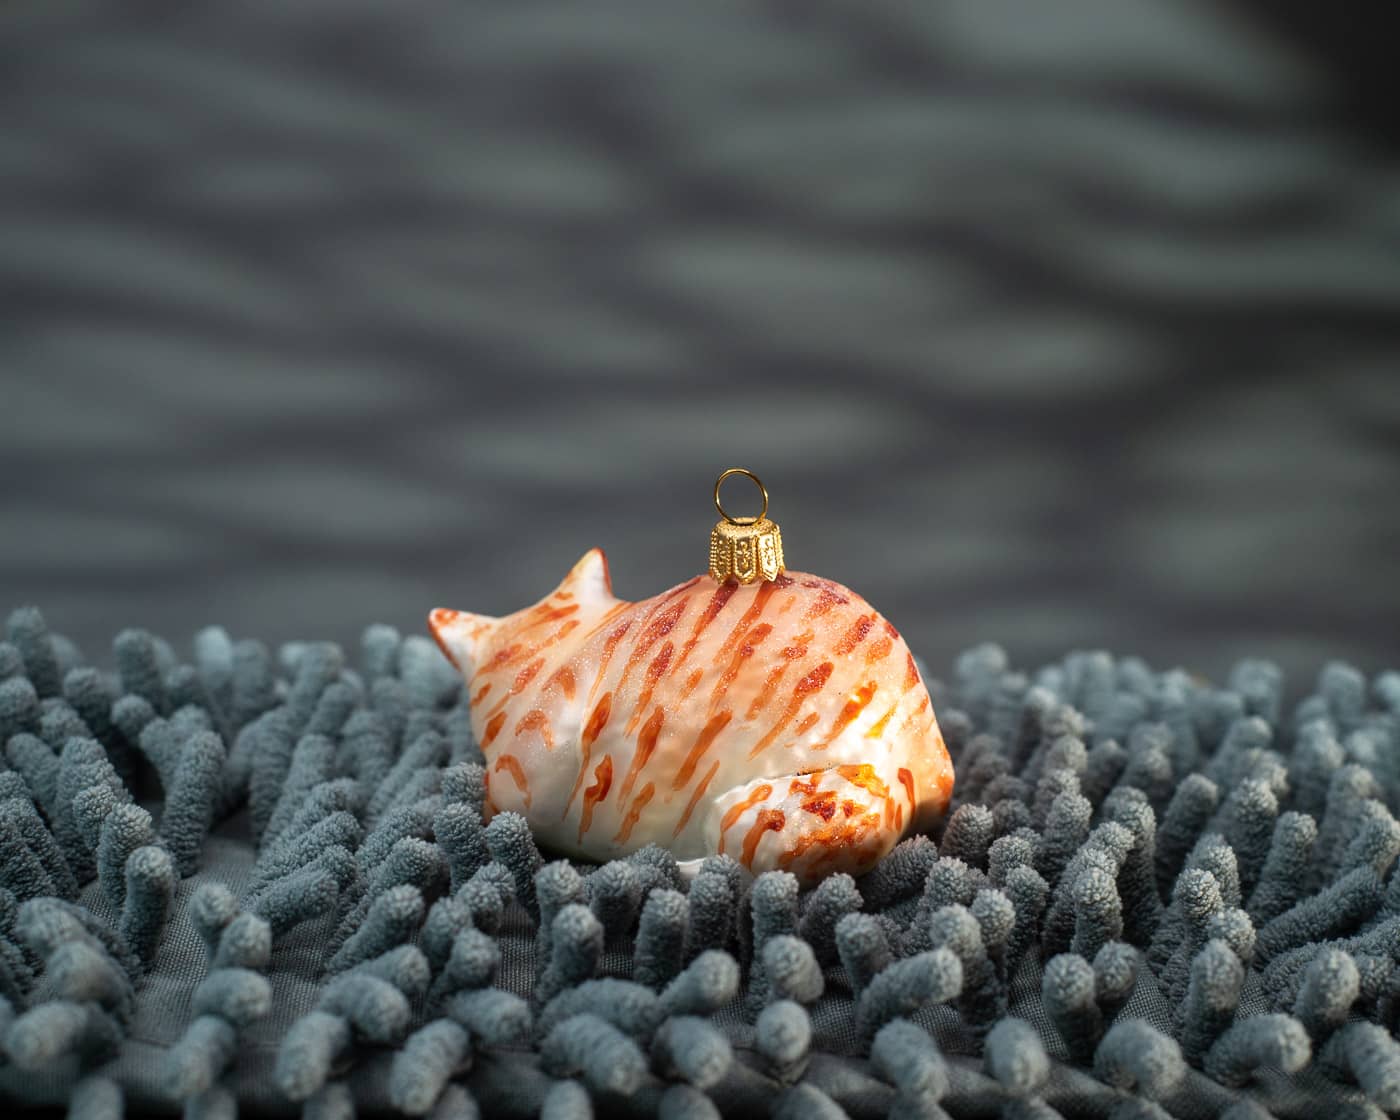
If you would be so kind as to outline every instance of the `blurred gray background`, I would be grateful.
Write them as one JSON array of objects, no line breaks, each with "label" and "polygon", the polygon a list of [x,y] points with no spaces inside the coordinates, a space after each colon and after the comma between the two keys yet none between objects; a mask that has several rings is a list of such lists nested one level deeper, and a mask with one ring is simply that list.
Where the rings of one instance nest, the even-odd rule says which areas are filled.
[{"label": "blurred gray background", "polygon": [[100,657],[118,628],[138,623],[180,640],[212,620],[241,636],[356,638],[371,620],[415,630],[436,604],[503,614],[543,596],[588,546],[607,549],[618,594],[644,598],[703,569],[715,474],[748,465],[767,481],[791,566],[847,582],[889,616],[938,672],[965,645],[995,639],[1024,665],[1076,648],[1106,647],[1218,676],[1241,653],[1273,656],[1301,675],[1336,655],[1370,669],[1400,662],[1400,167],[1392,121],[1394,72],[1378,30],[1313,15],[1307,6],[1111,1],[719,4],[303,0],[152,6],[7,0],[0,26],[0,600],[41,605],[52,623]]}]

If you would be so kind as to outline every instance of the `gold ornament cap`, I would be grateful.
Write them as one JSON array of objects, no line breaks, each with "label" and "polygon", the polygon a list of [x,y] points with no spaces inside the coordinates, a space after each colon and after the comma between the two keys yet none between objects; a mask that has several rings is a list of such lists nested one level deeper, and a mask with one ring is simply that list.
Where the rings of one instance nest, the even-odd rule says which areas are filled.
[{"label": "gold ornament cap", "polygon": [[[768,493],[762,482],[750,471],[744,468],[729,468],[719,475],[714,485],[714,503],[722,519],[711,531],[709,573],[719,583],[734,579],[742,584],[774,580],[785,568],[779,527],[766,517],[768,506]],[[720,490],[722,483],[732,475],[743,475],[757,484],[762,496],[762,510],[755,517],[733,517],[721,505]]]}]

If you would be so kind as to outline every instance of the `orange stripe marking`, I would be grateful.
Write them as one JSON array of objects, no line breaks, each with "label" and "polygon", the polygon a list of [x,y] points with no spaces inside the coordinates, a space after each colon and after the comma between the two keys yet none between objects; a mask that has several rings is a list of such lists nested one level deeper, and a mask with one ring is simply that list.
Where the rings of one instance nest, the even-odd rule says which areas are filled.
[{"label": "orange stripe marking", "polygon": [[610,718],[612,702],[612,692],[605,693],[594,709],[589,721],[585,727],[581,737],[581,744],[586,750],[598,737]]},{"label": "orange stripe marking", "polygon": [[528,631],[551,622],[565,618],[579,610],[578,604],[562,607],[552,607],[546,602],[512,617],[513,625],[508,629],[503,629],[499,636],[501,641],[512,643],[512,650],[518,649],[517,640]]},{"label": "orange stripe marking", "polygon": [[544,664],[544,658],[538,658],[520,670],[513,683],[509,695],[517,695],[525,689]]},{"label": "orange stripe marking", "polygon": [[652,714],[638,735],[633,760],[620,790],[620,800],[627,799],[640,772],[646,765],[655,749],[665,716],[664,710],[658,706],[653,710]]},{"label": "orange stripe marking", "polygon": [[722,819],[720,826],[720,851],[724,852],[724,835],[746,810],[763,801],[772,794],[772,787],[766,783],[758,786],[751,792],[748,798],[731,806]]},{"label": "orange stripe marking", "polygon": [[803,621],[809,621],[825,614],[836,606],[848,603],[849,599],[838,592],[830,581],[817,579],[803,580],[803,586],[818,590],[818,595],[803,614]]},{"label": "orange stripe marking", "polygon": [[632,672],[649,653],[653,645],[671,631],[683,615],[689,600],[687,596],[683,596],[655,614],[641,632],[624,668],[617,686],[617,692],[621,692]]},{"label": "orange stripe marking", "polygon": [[[569,634],[581,624],[578,619],[569,619],[559,630],[543,641],[531,646],[511,646],[516,652],[503,664],[507,666],[518,661],[534,656],[557,643]],[[576,610],[573,606],[569,611]],[[524,627],[528,629],[533,627]]]},{"label": "orange stripe marking", "polygon": [[604,694],[595,707],[581,736],[580,745],[582,756],[579,773],[561,818],[566,815],[569,807],[579,791],[586,776],[591,754],[591,747],[610,718],[612,699],[612,692]]},{"label": "orange stripe marking", "polygon": [[509,754],[504,754],[499,757],[493,769],[498,772],[504,769],[513,779],[522,792],[525,807],[529,808],[531,801],[531,796],[526,776],[518,759]]},{"label": "orange stripe marking", "polygon": [[795,839],[792,847],[779,856],[779,866],[786,867],[799,858],[811,847],[821,845],[828,850],[816,862],[826,862],[861,838],[879,818],[873,815],[863,817],[857,821],[850,821],[850,817],[857,808],[853,802],[847,801],[842,805],[846,816],[842,820],[809,829]]},{"label": "orange stripe marking", "polygon": [[514,734],[517,738],[527,731],[539,731],[546,749],[553,750],[554,742],[550,720],[546,713],[541,709],[536,708],[528,712],[517,724],[514,730]]},{"label": "orange stripe marking", "polygon": [[830,837],[824,831],[815,830],[801,834],[795,838],[793,846],[782,853],[779,857],[778,864],[780,868],[786,869],[796,860],[806,853],[808,849],[817,844],[830,844]]},{"label": "orange stripe marking", "polygon": [[773,630],[771,624],[763,623],[752,628],[734,653],[728,665],[717,682],[710,706],[711,713],[717,709],[729,687],[738,675],[746,659],[752,656],[756,649]]},{"label": "orange stripe marking", "polygon": [[546,684],[545,688],[557,684],[563,692],[566,700],[573,700],[576,692],[576,681],[573,671],[567,664],[558,669]]},{"label": "orange stripe marking", "polygon": [[871,681],[860,686],[849,695],[846,703],[834,719],[833,724],[825,739],[812,749],[826,749],[851,723],[855,721],[870,702],[877,690],[876,682]]},{"label": "orange stripe marking", "polygon": [[847,631],[836,643],[833,650],[835,654],[842,656],[849,654],[862,642],[874,627],[876,615],[860,615]]},{"label": "orange stripe marking", "polygon": [[765,581],[758,589],[749,608],[731,630],[715,655],[714,660],[718,661],[722,657],[728,655],[739,642],[741,637],[747,633],[752,625],[757,622],[777,588],[776,583]]},{"label": "orange stripe marking", "polygon": [[810,773],[809,780],[805,783],[799,778],[794,778],[789,787],[789,795],[795,794],[810,797],[816,794],[821,780],[820,771]]},{"label": "orange stripe marking", "polygon": [[873,664],[887,656],[893,647],[893,641],[889,636],[885,636],[872,643],[866,652],[865,660],[868,665]]},{"label": "orange stripe marking", "polygon": [[909,712],[900,723],[900,731],[912,727],[918,719],[930,710],[930,701],[928,695],[925,694],[918,707]]},{"label": "orange stripe marking", "polygon": [[868,790],[878,797],[888,798],[888,787],[875,773],[873,766],[867,763],[856,765],[845,765],[837,767],[837,773],[853,785]]},{"label": "orange stripe marking", "polygon": [[654,792],[654,783],[648,783],[639,793],[633,802],[618,832],[613,839],[618,843],[626,843],[633,828],[639,819],[643,809],[650,801]]},{"label": "orange stripe marking", "polygon": [[877,738],[882,735],[889,721],[898,708],[900,702],[896,701],[894,705],[878,720],[867,730],[865,738]]},{"label": "orange stripe marking", "polygon": [[577,837],[581,841],[584,834],[590,829],[595,806],[605,798],[611,785],[613,771],[611,755],[605,755],[595,768],[594,775],[597,782],[584,791],[583,808]]},{"label": "orange stripe marking", "polygon": [[486,725],[481,744],[483,750],[491,744],[499,733],[506,720],[506,713],[502,711],[493,715]]},{"label": "orange stripe marking", "polygon": [[778,663],[769,673],[763,685],[746,713],[746,718],[752,720],[767,707],[781,679],[792,663],[806,655],[808,646],[814,635],[812,630],[807,630],[781,651],[785,660]]},{"label": "orange stripe marking", "polygon": [[698,642],[702,633],[724,608],[739,586],[737,581],[730,580],[720,585],[716,590],[695,624],[686,642],[676,663],[677,670],[683,665]]},{"label": "orange stripe marking", "polygon": [[814,794],[806,801],[802,803],[801,808],[810,813],[820,816],[827,821],[831,820],[836,810],[837,794],[833,791],[825,791],[818,794]]},{"label": "orange stripe marking", "polygon": [[589,702],[591,703],[597,687],[605,678],[605,673],[619,643],[629,630],[635,620],[635,616],[625,619],[612,631],[608,635],[604,642],[592,688],[589,695]]},{"label": "orange stripe marking", "polygon": [[760,810],[743,843],[740,862],[747,866],[751,865],[759,842],[766,831],[781,831],[785,825],[785,815],[780,809],[765,809]]},{"label": "orange stripe marking", "polygon": [[720,763],[716,760],[691,796],[681,817],[673,832],[673,839],[678,836],[688,822],[698,801],[718,771]]},{"label": "orange stripe marking", "polygon": [[702,729],[673,782],[672,788],[677,791],[689,782],[701,758],[711,745],[716,737],[730,721],[733,713],[727,709],[713,716]]},{"label": "orange stripe marking", "polygon": [[746,719],[752,720],[767,706],[778,684],[789,666],[790,662],[783,662],[778,664],[770,671],[761,688],[746,712]]},{"label": "orange stripe marking", "polygon": [[498,700],[493,711],[498,712],[504,708],[509,699],[521,693],[529,684],[545,663],[545,659],[540,657],[531,662],[518,672],[509,692]]},{"label": "orange stripe marking", "polygon": [[648,666],[644,679],[642,691],[626,727],[626,734],[631,733],[649,704],[654,690],[661,676],[664,675],[670,663],[674,650],[673,642],[667,641],[661,648],[657,655]]},{"label": "orange stripe marking", "polygon": [[833,663],[824,662],[804,676],[795,687],[791,698],[783,714],[779,719],[749,753],[748,758],[752,759],[768,747],[787,726],[808,694],[818,691],[825,685],[833,670]]},{"label": "orange stripe marking", "polygon": [[512,644],[498,649],[487,665],[482,668],[481,672],[494,672],[507,664],[522,647],[518,644]]}]

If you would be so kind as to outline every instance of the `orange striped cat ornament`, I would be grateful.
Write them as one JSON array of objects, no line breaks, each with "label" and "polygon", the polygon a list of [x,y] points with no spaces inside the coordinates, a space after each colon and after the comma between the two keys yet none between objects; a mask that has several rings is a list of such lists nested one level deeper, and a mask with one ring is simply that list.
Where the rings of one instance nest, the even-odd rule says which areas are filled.
[{"label": "orange striped cat ornament", "polygon": [[927,829],[947,807],[954,774],[929,698],[908,647],[893,626],[856,593],[829,580],[783,569],[778,527],[764,517],[735,519],[724,516],[711,538],[711,570],[650,599],[629,603],[613,596],[604,553],[595,548],[584,555],[554,592],[533,606],[500,619],[439,608],[428,619],[437,642],[466,678],[476,738],[487,760],[488,812],[512,810],[526,817],[540,843],[566,854],[604,861],[657,842],[685,864],[715,853],[728,853],[754,873],[783,868],[808,884],[839,870],[859,875],[906,834]]}]

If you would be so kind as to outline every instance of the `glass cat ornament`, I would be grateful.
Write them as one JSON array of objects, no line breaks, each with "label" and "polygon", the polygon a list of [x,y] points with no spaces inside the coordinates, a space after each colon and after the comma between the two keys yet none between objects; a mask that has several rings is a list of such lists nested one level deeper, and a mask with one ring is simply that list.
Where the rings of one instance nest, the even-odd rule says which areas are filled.
[{"label": "glass cat ornament", "polygon": [[646,600],[628,603],[613,596],[603,551],[587,551],[550,596],[502,619],[443,608],[430,613],[430,630],[467,681],[474,732],[487,761],[488,812],[511,810],[527,818],[538,841],[558,852],[601,862],[657,842],[691,868],[707,855],[726,852],[753,873],[782,868],[809,884],[838,871],[860,875],[907,834],[928,829],[947,808],[955,775],[930,700],[911,653],[896,629],[859,595],[834,581],[782,569],[781,538],[767,517],[733,518],[723,514],[711,542],[711,570]]}]

